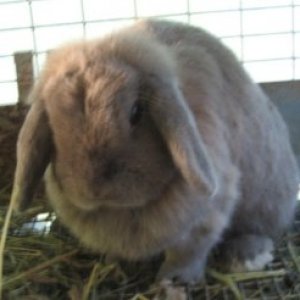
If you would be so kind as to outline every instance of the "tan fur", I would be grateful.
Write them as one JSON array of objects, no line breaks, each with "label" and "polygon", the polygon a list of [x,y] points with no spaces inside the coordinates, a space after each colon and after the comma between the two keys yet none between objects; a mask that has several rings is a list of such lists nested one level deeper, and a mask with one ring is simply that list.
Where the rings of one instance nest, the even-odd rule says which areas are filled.
[{"label": "tan fur", "polygon": [[[15,179],[17,205],[21,207],[29,202],[40,174],[44,172],[47,164],[47,153],[51,152],[46,176],[46,186],[49,199],[61,220],[85,245],[93,250],[133,260],[145,258],[166,250],[166,259],[158,277],[177,277],[185,282],[200,278],[208,255],[217,244],[226,252],[227,241],[251,235],[251,244],[234,242],[237,256],[234,260],[255,258],[266,250],[260,246],[265,239],[276,238],[292,219],[298,182],[296,163],[290,147],[287,129],[278,111],[242,69],[234,56],[213,37],[199,29],[174,23],[147,20],[102,39],[66,45],[51,54],[32,94],[32,108],[19,137],[18,162]],[[141,121],[133,127],[129,121],[131,111],[136,101],[144,106]],[[50,143],[45,145],[33,136],[34,129]],[[42,155],[38,159],[34,149],[38,149]],[[44,125],[32,121],[39,119]]]}]

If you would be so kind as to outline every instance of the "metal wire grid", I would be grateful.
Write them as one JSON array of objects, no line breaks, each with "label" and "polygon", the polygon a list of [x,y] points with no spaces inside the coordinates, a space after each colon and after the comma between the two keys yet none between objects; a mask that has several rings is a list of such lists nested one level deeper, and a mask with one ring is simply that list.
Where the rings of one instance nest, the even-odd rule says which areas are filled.
[{"label": "metal wire grid", "polygon": [[[240,38],[240,58],[242,62],[247,63],[273,61],[280,61],[288,59],[292,59],[293,73],[292,77],[296,79],[296,60],[300,58],[296,54],[296,34],[300,33],[300,31],[296,31],[295,20],[295,8],[300,7],[300,3],[296,0],[291,0],[289,4],[282,5],[246,8],[243,7],[243,0],[239,0],[239,9],[233,9],[212,10],[204,11],[191,11],[190,4],[190,0],[187,0],[187,11],[182,13],[161,15],[158,17],[169,18],[175,18],[182,17],[187,18],[187,22],[190,23],[192,15],[193,16],[203,15],[212,13],[239,12],[240,20],[240,35],[233,35],[221,36],[220,38]],[[269,59],[258,59],[246,60],[244,53],[244,41],[245,37],[269,36],[278,34],[278,32],[273,32],[253,34],[245,34],[243,26],[244,24],[243,17],[245,11],[258,11],[267,10],[271,8],[274,9],[287,8],[291,8],[292,31],[280,32],[280,34],[292,34],[292,53],[291,57],[281,57]],[[34,12],[32,6],[33,2],[47,1],[45,0],[5,0],[0,2],[0,9],[1,11],[1,6],[19,3],[27,3],[30,20],[30,26],[19,26],[8,28],[0,28],[0,32],[6,32],[24,29],[28,29],[31,30],[32,35],[35,70],[36,75],[40,72],[41,66],[38,57],[42,54],[46,54],[46,51],[39,51],[38,46],[36,32],[37,29],[41,28],[62,27],[76,25],[82,25],[83,31],[83,35],[85,38],[87,34],[86,30],[87,24],[96,24],[110,22],[132,21],[139,18],[140,16],[138,12],[138,0],[133,0],[133,17],[96,19],[94,20],[86,20],[84,5],[85,5],[84,0],[80,0],[81,12],[81,20],[71,22],[47,24],[36,24],[34,20]],[[0,79],[0,84],[11,83],[16,84],[16,80],[8,79]],[[13,53],[5,53],[0,55],[0,58],[5,58],[12,57]]]}]

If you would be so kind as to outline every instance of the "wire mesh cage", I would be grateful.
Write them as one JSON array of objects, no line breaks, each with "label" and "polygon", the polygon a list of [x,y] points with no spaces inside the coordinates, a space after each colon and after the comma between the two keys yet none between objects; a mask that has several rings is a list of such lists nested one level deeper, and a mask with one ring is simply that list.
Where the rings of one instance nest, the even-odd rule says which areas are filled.
[{"label": "wire mesh cage", "polygon": [[[60,1],[54,0],[8,0],[0,2],[0,68],[0,97],[5,97],[2,103],[24,102],[35,78],[38,74],[48,51],[62,41],[66,37],[93,37],[128,24],[141,17],[153,16],[201,25],[214,32],[231,48],[250,71],[259,76],[255,79],[279,80],[300,78],[300,14],[300,1],[292,0],[254,1],[243,0],[215,1],[177,0],[166,7],[161,5],[161,1],[127,0],[122,2],[114,0],[107,5],[102,4],[103,12],[94,10],[97,1],[93,0]],[[23,214],[12,219],[5,252],[3,289],[4,293],[3,299],[73,299],[127,299],[136,300],[157,299],[175,299],[233,300],[240,299],[259,300],[300,299],[300,206],[291,230],[279,242],[275,251],[275,260],[269,264],[266,271],[228,274],[220,272],[213,264],[209,264],[203,281],[195,285],[182,286],[167,282],[159,285],[154,284],[155,275],[162,260],[160,256],[145,262],[130,263],[124,262],[116,263],[107,261],[104,256],[92,253],[81,247],[79,243],[59,222],[43,200],[38,199],[33,207]],[[2,227],[10,192],[15,161],[14,150],[17,134],[27,109],[12,106],[1,110],[0,116],[0,169],[0,226]],[[258,44],[263,49],[266,44],[277,45],[284,43],[287,47],[276,47],[271,55],[268,51],[253,54]],[[72,11],[68,16],[63,10],[49,15],[50,8],[54,5],[67,8],[72,6]],[[27,14],[18,21],[4,23],[5,16],[13,13],[17,15]],[[230,24],[224,29],[221,21],[217,24],[211,20],[218,20],[222,17],[223,22]],[[261,76],[265,71],[265,67],[270,71],[265,77]],[[112,3],[118,3],[118,9],[114,9]],[[8,122],[1,116],[11,116]],[[39,197],[44,195],[42,187]],[[253,26],[253,22],[258,22],[258,26]],[[287,20],[280,24],[279,19]],[[266,16],[270,22],[265,24]]]},{"label": "wire mesh cage", "polygon": [[197,26],[201,26],[219,37],[226,45],[230,47],[257,81],[274,81],[300,79],[300,4],[299,0],[208,0],[166,0],[162,1],[132,0],[114,0],[107,2],[100,2],[96,0],[6,0],[0,2],[0,104],[16,103],[18,95],[13,55],[17,51],[32,51],[34,55],[35,76],[37,76],[43,64],[48,50],[67,40],[74,39],[98,37],[111,31],[130,24],[137,19],[147,17],[154,17],[188,23]]}]

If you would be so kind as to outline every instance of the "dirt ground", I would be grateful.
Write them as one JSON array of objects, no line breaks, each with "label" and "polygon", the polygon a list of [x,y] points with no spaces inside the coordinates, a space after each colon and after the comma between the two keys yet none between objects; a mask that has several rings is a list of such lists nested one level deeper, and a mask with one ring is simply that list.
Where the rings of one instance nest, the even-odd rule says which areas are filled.
[{"label": "dirt ground", "polygon": [[12,185],[13,180],[13,176],[16,162],[16,143],[19,131],[22,125],[25,116],[27,111],[27,107],[9,106],[0,107],[0,204],[6,204],[7,200],[7,197],[1,197],[2,194],[10,193]]}]

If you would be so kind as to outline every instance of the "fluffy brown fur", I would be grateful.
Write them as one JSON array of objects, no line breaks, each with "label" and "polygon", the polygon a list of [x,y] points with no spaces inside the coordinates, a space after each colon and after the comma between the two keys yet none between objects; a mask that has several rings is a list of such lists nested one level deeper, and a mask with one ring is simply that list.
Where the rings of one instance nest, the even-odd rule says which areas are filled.
[{"label": "fluffy brown fur", "polygon": [[[176,277],[184,281],[191,281],[201,277],[207,256],[217,243],[225,256],[229,246],[236,257],[226,257],[233,262],[251,259],[271,249],[269,241],[277,237],[290,223],[294,211],[298,180],[296,162],[292,153],[287,129],[277,110],[256,84],[251,81],[231,52],[212,36],[199,29],[174,23],[147,20],[102,39],[71,44],[54,51],[50,56],[32,94],[32,107],[19,136],[18,157],[13,198],[18,208],[25,206],[32,197],[36,184],[48,165],[45,178],[48,197],[61,220],[86,246],[96,251],[133,260],[145,258],[166,250],[166,258],[158,277]],[[139,119],[131,122],[132,115]]]}]

